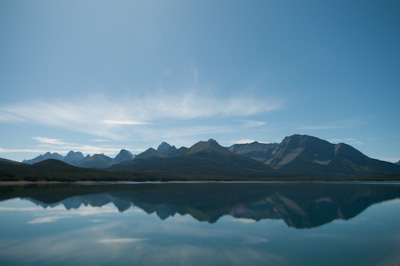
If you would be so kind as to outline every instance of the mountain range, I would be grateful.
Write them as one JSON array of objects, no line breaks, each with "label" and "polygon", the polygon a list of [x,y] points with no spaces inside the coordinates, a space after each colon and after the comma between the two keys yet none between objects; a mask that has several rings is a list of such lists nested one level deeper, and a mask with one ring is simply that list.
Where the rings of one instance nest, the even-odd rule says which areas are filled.
[{"label": "mountain range", "polygon": [[[128,150],[122,150],[114,159],[102,154],[84,157],[82,153],[71,151],[64,157],[56,153],[47,153],[30,160],[24,161],[21,165],[30,164],[34,167],[38,162],[53,159],[52,162],[61,161],[73,168],[92,168],[105,170],[105,175],[108,179],[112,172],[116,179],[121,178],[120,174],[123,173],[123,180],[131,180],[132,176],[139,177],[143,180],[239,180],[304,179],[337,178],[352,179],[368,178],[375,180],[388,179],[392,180],[400,178],[400,165],[370,158],[354,148],[344,143],[334,144],[312,136],[304,135],[293,135],[283,139],[281,143],[268,144],[256,142],[245,144],[236,144],[229,147],[222,147],[215,140],[201,141],[189,148],[183,147],[178,149],[165,142],[161,143],[157,149],[150,148],[134,157]],[[8,165],[9,169],[17,167],[18,163],[11,164],[10,161],[0,160],[0,178],[2,165]]]},{"label": "mountain range", "polygon": [[93,156],[87,155],[85,158],[82,153],[78,152],[70,151],[65,157],[57,153],[52,153],[48,152],[44,154],[29,160],[24,160],[23,163],[29,164],[33,164],[44,161],[49,159],[53,159],[61,161],[67,163],[71,165],[80,167],[85,168],[90,168],[103,169],[115,164],[121,163],[127,161],[132,160],[134,156],[132,153],[124,149],[122,149],[117,156],[113,159],[103,154],[94,154]]},{"label": "mountain range", "polygon": [[164,175],[171,176],[216,177],[226,176],[233,177],[262,177],[267,175],[271,176],[274,171],[271,167],[254,160],[229,151],[229,150],[221,146],[214,140],[211,139],[207,141],[200,141],[188,149],[178,149],[182,151],[171,156],[169,152],[171,148],[162,153],[160,150],[152,150],[150,149],[139,155],[133,160],[112,166],[108,169],[115,171],[132,172],[140,171],[144,172],[163,173]]}]

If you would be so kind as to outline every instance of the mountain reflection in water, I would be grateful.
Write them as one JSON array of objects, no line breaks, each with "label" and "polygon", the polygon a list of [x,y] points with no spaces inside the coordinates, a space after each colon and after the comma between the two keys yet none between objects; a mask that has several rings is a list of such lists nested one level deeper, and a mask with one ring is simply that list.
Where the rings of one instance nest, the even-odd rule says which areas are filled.
[{"label": "mountain reflection in water", "polygon": [[123,213],[134,205],[150,214],[155,213],[162,220],[177,214],[182,215],[188,214],[197,220],[203,222],[216,223],[221,216],[229,215],[235,218],[243,218],[258,221],[265,219],[282,219],[288,226],[298,228],[310,228],[329,223],[337,219],[347,220],[356,216],[373,204],[393,199],[400,198],[400,184],[343,183],[146,183],[142,184],[82,185],[46,185],[0,186],[0,200],[6,200],[14,198],[23,198],[31,201],[45,208],[64,205],[67,210],[76,209],[83,205],[97,207],[112,203]]}]

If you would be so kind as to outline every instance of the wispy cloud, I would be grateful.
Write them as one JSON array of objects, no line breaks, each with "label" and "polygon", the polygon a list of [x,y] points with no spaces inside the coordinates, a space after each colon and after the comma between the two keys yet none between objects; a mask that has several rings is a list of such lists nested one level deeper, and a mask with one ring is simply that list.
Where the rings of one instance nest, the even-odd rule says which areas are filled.
[{"label": "wispy cloud", "polygon": [[232,143],[237,144],[247,144],[255,142],[255,140],[249,139],[240,139],[242,140],[232,141]]},{"label": "wispy cloud", "polygon": [[98,243],[107,244],[124,244],[138,242],[143,241],[146,239],[138,238],[105,238],[97,241]]},{"label": "wispy cloud", "polygon": [[308,125],[302,126],[295,128],[298,130],[328,130],[337,129],[352,128],[362,124],[360,121],[338,121],[340,122],[335,122],[331,123],[316,125]]},{"label": "wispy cloud", "polygon": [[56,139],[44,137],[33,137],[33,139],[37,140],[39,143],[46,144],[41,150],[41,152],[48,151],[55,152],[63,154],[68,152],[71,150],[76,151],[80,151],[85,154],[92,154],[99,153],[110,154],[114,154],[120,151],[119,147],[96,146],[90,145],[81,145],[74,143],[65,142],[59,139]]},{"label": "wispy cloud", "polygon": [[[96,154],[103,153],[109,155],[113,155],[118,153],[121,149],[121,147],[103,146],[86,145],[82,145],[74,143],[65,142],[59,139],[43,137],[32,137],[39,142],[39,147],[35,149],[10,149],[0,148],[0,153],[44,153],[49,152],[53,153],[66,154],[70,151],[79,151],[85,154]],[[132,152],[141,152],[145,149],[141,149],[129,147],[124,147]]]},{"label": "wispy cloud", "polygon": [[[147,128],[159,123],[221,117],[244,117],[281,108],[278,102],[271,102],[267,100],[245,95],[239,95],[222,98],[213,97],[212,93],[202,92],[198,90],[189,90],[184,93],[169,94],[161,90],[143,97],[119,99],[112,100],[104,95],[94,95],[85,99],[81,98],[72,100],[36,101],[9,104],[0,106],[0,121],[7,122],[29,123],[53,126],[99,136],[103,138],[117,139],[121,140],[130,137],[129,130],[121,130],[121,127],[134,126],[136,133],[138,127]],[[247,126],[259,126],[262,122],[254,121],[249,121]],[[41,139],[45,142],[56,144],[58,140]]]},{"label": "wispy cloud", "polygon": [[[230,143],[235,144],[249,144],[255,142],[266,144],[272,143],[270,142],[266,142],[257,140],[249,139],[239,139],[241,140],[236,140],[230,141]],[[279,142],[278,140],[277,142]]]},{"label": "wispy cloud", "polygon": [[328,124],[324,125],[313,125],[301,126],[296,129],[303,130],[321,130],[338,129],[347,128],[350,126],[348,125],[331,125]]},{"label": "wispy cloud", "polygon": [[33,139],[38,141],[42,143],[56,145],[65,145],[69,143],[63,142],[61,140],[52,138],[40,137],[32,137]]},{"label": "wispy cloud", "polygon": [[93,139],[90,141],[97,142],[107,142],[111,140],[107,139]]},{"label": "wispy cloud", "polygon": [[17,152],[22,153],[40,153],[44,151],[44,152],[48,152],[41,149],[9,149],[1,148],[0,146],[0,153],[13,153]]},{"label": "wispy cloud", "polygon": [[252,219],[244,218],[233,218],[232,221],[241,223],[245,224],[256,223],[256,221]]},{"label": "wispy cloud", "polygon": [[28,212],[36,212],[41,210],[44,209],[38,206],[32,207],[8,207],[0,206],[0,211],[8,211],[15,212],[13,211]]},{"label": "wispy cloud", "polygon": [[263,121],[246,120],[240,120],[240,122],[242,122],[244,128],[247,128],[258,127],[266,125],[267,123]]},{"label": "wispy cloud", "polygon": [[340,139],[330,139],[327,141],[334,143],[343,143],[357,145],[362,145],[365,143],[359,140],[357,140],[353,138],[342,138]]},{"label": "wispy cloud", "polygon": [[36,218],[30,221],[28,221],[28,224],[38,224],[49,223],[54,222],[65,217],[60,216],[50,216],[48,217],[44,217]]},{"label": "wispy cloud", "polygon": [[125,121],[119,120],[102,120],[101,122],[106,124],[115,125],[141,125],[152,124],[148,122],[133,121],[131,120],[123,120]]}]

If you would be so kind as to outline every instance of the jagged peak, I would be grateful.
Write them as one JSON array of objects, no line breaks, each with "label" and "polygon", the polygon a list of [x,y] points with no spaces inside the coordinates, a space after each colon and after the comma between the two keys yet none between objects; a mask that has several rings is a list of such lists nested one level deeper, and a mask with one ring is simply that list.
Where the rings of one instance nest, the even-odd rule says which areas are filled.
[{"label": "jagged peak", "polygon": [[133,154],[129,151],[125,149],[121,149],[118,155],[116,156],[124,154],[132,155],[133,157]]},{"label": "jagged peak", "polygon": [[66,154],[65,158],[72,157],[80,157],[84,158],[83,154],[81,153],[83,152],[77,151],[78,152],[70,151],[69,151],[67,155]]}]

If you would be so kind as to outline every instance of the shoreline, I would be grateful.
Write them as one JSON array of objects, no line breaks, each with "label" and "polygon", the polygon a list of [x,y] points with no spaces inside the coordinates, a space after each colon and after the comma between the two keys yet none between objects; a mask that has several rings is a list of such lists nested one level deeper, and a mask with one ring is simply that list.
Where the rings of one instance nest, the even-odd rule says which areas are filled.
[{"label": "shoreline", "polygon": [[76,181],[72,182],[56,181],[0,181],[0,186],[12,186],[35,185],[67,184],[74,185],[107,185],[105,184],[114,185],[123,185],[146,184],[164,184],[185,183],[189,184],[204,183],[202,184],[209,183],[249,183],[247,184],[254,183],[374,183],[379,184],[390,183],[394,184],[396,183],[400,184],[400,179],[399,181],[391,180],[258,180],[238,180],[234,181],[220,180],[222,181],[214,180],[194,180],[192,181]]}]

